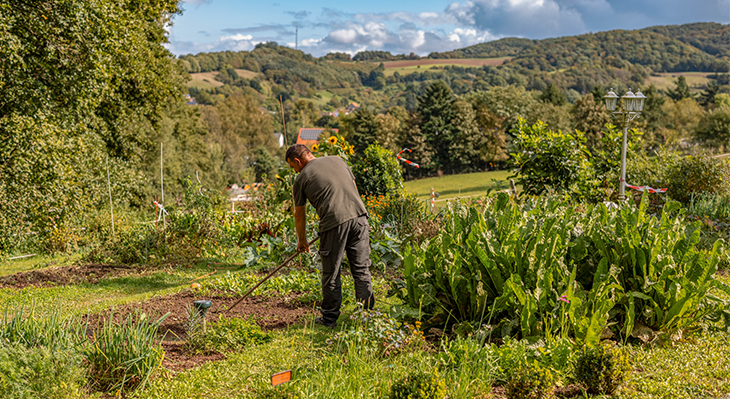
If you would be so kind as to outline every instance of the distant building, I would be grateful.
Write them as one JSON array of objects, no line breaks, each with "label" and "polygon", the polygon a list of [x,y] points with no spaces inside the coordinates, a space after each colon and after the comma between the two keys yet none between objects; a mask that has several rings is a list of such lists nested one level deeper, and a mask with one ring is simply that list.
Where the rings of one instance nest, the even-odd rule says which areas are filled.
[{"label": "distant building", "polygon": [[354,102],[343,108],[339,108],[332,112],[321,113],[320,116],[329,115],[335,117],[339,117],[340,114],[348,115],[349,113],[353,112],[357,109],[360,108],[360,105]]},{"label": "distant building", "polygon": [[189,94],[185,94],[184,96],[187,105],[195,105],[197,104],[195,98],[191,97]]},{"label": "distant building", "polygon": [[274,133],[275,139],[277,143],[279,148],[283,147],[284,145],[284,137],[283,133]]},{"label": "distant building", "polygon": [[305,145],[311,149],[312,145],[317,143],[319,137],[322,132],[327,131],[331,131],[338,134],[339,130],[337,129],[315,128],[300,128],[297,139],[296,143]]}]

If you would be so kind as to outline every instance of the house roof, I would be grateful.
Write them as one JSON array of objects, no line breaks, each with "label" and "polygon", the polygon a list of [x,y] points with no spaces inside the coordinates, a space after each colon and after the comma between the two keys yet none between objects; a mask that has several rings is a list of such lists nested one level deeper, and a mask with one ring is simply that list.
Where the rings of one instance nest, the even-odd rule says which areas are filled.
[{"label": "house roof", "polygon": [[303,144],[309,146],[313,144],[317,143],[319,135],[323,132],[327,130],[331,130],[336,133],[338,133],[338,129],[313,128],[300,128],[299,133],[297,139],[297,144]]}]

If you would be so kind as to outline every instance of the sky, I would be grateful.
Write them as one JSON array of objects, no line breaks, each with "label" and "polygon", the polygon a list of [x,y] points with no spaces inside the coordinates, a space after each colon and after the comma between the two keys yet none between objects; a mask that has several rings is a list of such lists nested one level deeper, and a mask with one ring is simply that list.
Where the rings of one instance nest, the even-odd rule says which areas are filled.
[{"label": "sky", "polygon": [[423,56],[435,51],[443,52],[505,37],[519,37],[535,39],[575,35],[617,29],[638,29],[651,26],[706,22],[730,23],[730,0],[472,0],[460,1],[438,0],[387,0],[335,1],[319,0],[301,1],[279,0],[237,1],[233,0],[183,0],[183,14],[175,16],[169,35],[168,50],[177,55],[229,50],[234,51],[252,50],[258,42],[274,41],[319,57],[333,51],[353,54],[366,50],[385,50],[397,55],[413,53]]}]

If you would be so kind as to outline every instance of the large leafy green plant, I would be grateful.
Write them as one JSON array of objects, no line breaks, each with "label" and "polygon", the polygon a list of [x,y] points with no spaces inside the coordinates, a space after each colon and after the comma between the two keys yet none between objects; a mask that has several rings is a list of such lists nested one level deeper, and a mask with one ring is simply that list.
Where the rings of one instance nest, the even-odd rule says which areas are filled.
[{"label": "large leafy green plant", "polygon": [[496,333],[505,336],[571,336],[582,342],[595,344],[608,326],[627,337],[638,323],[660,330],[671,331],[685,328],[706,317],[717,318],[726,314],[726,303],[710,295],[714,288],[730,292],[729,288],[714,278],[722,247],[718,242],[708,258],[693,248],[699,239],[699,224],[684,224],[677,202],[668,204],[660,218],[648,215],[646,198],[639,209],[628,207],[610,211],[605,205],[575,206],[553,199],[535,199],[521,206],[512,202],[506,194],[500,194],[484,209],[455,204],[448,208],[443,231],[428,243],[406,249],[404,256],[405,280],[399,288],[406,305],[398,309],[404,314],[425,316],[429,324],[480,323],[489,322]]}]

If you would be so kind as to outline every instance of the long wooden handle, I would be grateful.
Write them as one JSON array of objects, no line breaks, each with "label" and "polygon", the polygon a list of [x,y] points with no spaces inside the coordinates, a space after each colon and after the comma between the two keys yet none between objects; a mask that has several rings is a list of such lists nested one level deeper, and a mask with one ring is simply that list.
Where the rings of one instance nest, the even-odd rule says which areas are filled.
[{"label": "long wooden handle", "polygon": [[[296,252],[290,256],[275,269],[271,272],[254,286],[245,293],[242,297],[226,310],[226,313],[232,309],[253,292],[253,291],[270,278],[293,259],[301,252]],[[307,244],[310,246],[315,243],[320,237],[316,237]]]}]

